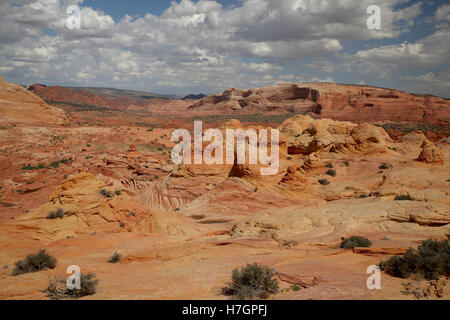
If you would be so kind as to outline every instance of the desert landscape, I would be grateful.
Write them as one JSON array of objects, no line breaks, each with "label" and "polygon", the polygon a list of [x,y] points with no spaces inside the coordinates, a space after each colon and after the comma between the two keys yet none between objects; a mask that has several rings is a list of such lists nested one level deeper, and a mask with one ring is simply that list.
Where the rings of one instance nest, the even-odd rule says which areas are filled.
[{"label": "desert landscape", "polygon": [[[251,89],[230,89],[206,97],[193,95],[184,99],[130,91],[70,88],[37,84],[25,87],[0,80],[0,299],[50,299],[49,282],[58,277],[66,278],[68,266],[77,265],[83,274],[95,274],[98,281],[95,292],[79,299],[166,299],[170,300],[197,299],[215,300],[230,299],[223,288],[230,282],[233,270],[254,263],[273,269],[280,288],[269,297],[278,300],[339,299],[370,300],[401,299],[450,299],[448,239],[450,235],[450,100],[430,95],[415,95],[394,89],[332,83],[286,83]],[[179,128],[193,129],[194,121],[203,121],[203,129],[278,129],[280,133],[280,168],[275,176],[260,175],[260,165],[176,165],[171,161],[172,132]],[[426,239],[443,240],[444,274],[412,273],[400,278],[389,268],[382,268],[380,290],[369,290],[367,268],[419,247]],[[41,250],[56,258],[55,265],[36,272],[20,272],[17,262]],[[354,235],[370,241],[369,245],[341,245]]]}]

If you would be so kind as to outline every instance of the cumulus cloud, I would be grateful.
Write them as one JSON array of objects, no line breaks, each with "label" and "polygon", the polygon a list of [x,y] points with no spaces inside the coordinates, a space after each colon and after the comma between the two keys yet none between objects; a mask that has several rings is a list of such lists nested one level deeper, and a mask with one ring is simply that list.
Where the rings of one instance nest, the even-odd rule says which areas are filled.
[{"label": "cumulus cloud", "polygon": [[[300,81],[313,79],[314,75],[294,75],[289,66],[296,63],[304,63],[310,66],[316,65],[318,71],[329,73],[344,69],[352,73],[356,63],[365,64],[379,75],[380,66],[393,66],[401,68],[435,66],[448,59],[448,28],[443,28],[422,41],[362,49],[352,54],[345,51],[347,42],[356,41],[394,39],[407,32],[412,20],[423,12],[423,5],[419,2],[400,10],[394,9],[405,0],[380,0],[376,2],[382,11],[382,30],[369,30],[366,26],[367,14],[366,9],[374,0],[244,0],[237,5],[225,8],[219,2],[208,0],[171,2],[167,9],[159,16],[148,13],[137,19],[126,15],[119,22],[102,12],[83,6],[83,0],[3,0],[0,5],[3,16],[0,22],[0,71],[5,78],[20,82],[69,83],[79,85],[115,86],[140,89],[170,91],[177,90],[214,92],[229,87],[244,87],[269,84],[284,80]],[[81,5],[81,30],[71,30],[66,27],[68,5]],[[435,12],[438,19],[445,20],[445,5]]]}]

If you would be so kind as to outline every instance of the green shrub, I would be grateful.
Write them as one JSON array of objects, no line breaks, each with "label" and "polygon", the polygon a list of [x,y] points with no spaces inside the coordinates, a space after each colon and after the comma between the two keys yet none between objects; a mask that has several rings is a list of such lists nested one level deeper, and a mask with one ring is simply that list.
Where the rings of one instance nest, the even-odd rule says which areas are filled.
[{"label": "green shrub", "polygon": [[119,225],[121,228],[125,227],[125,223],[124,222],[120,222]]},{"label": "green shrub", "polygon": [[112,256],[108,261],[108,263],[117,263],[121,261],[121,258],[122,256],[116,252],[112,255]]},{"label": "green shrub", "polygon": [[55,211],[50,212],[47,216],[46,219],[56,219],[58,218],[63,219],[65,215],[65,213],[63,209],[60,208]]},{"label": "green shrub", "polygon": [[289,155],[286,159],[290,161],[291,160],[292,160],[294,159],[290,156]]},{"label": "green shrub", "polygon": [[290,289],[294,291],[300,291],[302,288],[299,286],[295,284],[293,285],[291,285]]},{"label": "green shrub", "polygon": [[136,216],[136,212],[135,211],[131,211],[133,212],[130,212],[130,215],[134,217]]},{"label": "green shrub", "polygon": [[370,247],[372,243],[371,242],[371,241],[364,237],[358,236],[350,236],[352,237],[345,239],[345,237],[341,243],[340,248],[348,249],[352,249],[356,247]]},{"label": "green shrub", "polygon": [[366,194],[361,194],[360,193],[359,198],[366,198],[369,196]]},{"label": "green shrub", "polygon": [[335,170],[331,169],[327,171],[326,174],[333,177],[336,177],[337,174]]},{"label": "green shrub", "polygon": [[100,193],[107,198],[112,198],[114,197],[114,193],[105,189],[102,189]]},{"label": "green shrub", "polygon": [[271,294],[275,294],[279,292],[279,288],[278,281],[275,277],[275,271],[267,266],[255,264],[247,264],[247,266],[240,269],[234,269],[232,273],[232,282],[228,284],[228,286],[222,289],[223,294],[227,295],[231,295],[240,300],[253,299],[267,299]]},{"label": "green shrub", "polygon": [[350,163],[346,161],[345,160],[344,165],[347,167],[351,166],[350,165]]},{"label": "green shrub", "polygon": [[114,192],[117,196],[121,195],[121,190],[117,190]]},{"label": "green shrub", "polygon": [[403,278],[407,278],[411,276],[411,274],[418,274],[419,278],[423,278],[429,280],[436,280],[442,275],[448,277],[450,276],[450,244],[449,240],[435,241],[437,240],[428,239],[430,240],[423,241],[416,251],[410,247],[403,256],[394,256],[387,260],[380,262],[380,268],[387,273],[393,276]]},{"label": "green shrub", "polygon": [[331,183],[326,179],[321,179],[317,181],[322,185],[328,185]]},{"label": "green shrub", "polygon": [[383,164],[379,166],[379,169],[384,170],[386,170],[390,168],[387,164]]},{"label": "green shrub", "polygon": [[332,169],[334,168],[334,166],[331,162],[327,162],[329,163],[326,163],[325,167]]},{"label": "green shrub", "polygon": [[395,197],[395,200],[398,201],[404,201],[409,200],[409,201],[413,199],[408,195],[399,195]]},{"label": "green shrub", "polygon": [[22,274],[38,272],[38,271],[50,269],[54,269],[56,265],[57,260],[45,252],[45,249],[39,251],[39,253],[35,255],[31,254],[27,256],[24,260],[20,260],[15,263],[15,267],[12,273],[13,276],[17,276]]}]

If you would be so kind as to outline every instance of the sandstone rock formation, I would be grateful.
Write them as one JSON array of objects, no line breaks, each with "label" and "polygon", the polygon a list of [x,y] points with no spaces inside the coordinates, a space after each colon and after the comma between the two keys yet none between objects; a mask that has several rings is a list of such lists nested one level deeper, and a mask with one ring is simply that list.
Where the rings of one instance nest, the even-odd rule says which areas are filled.
[{"label": "sandstone rock formation", "polygon": [[421,146],[422,150],[418,158],[418,161],[434,164],[442,165],[444,162],[444,156],[441,150],[431,142],[430,141],[426,139]]},{"label": "sandstone rock formation", "polygon": [[320,117],[361,122],[372,122],[388,120],[402,122],[432,123],[434,124],[449,125],[450,107],[450,102],[446,99],[425,95],[414,95],[394,89],[386,89],[374,87],[357,85],[346,85],[331,83],[307,83],[303,84],[281,84],[274,86],[247,90],[229,89],[221,93],[207,97],[191,105],[190,109],[197,110],[242,112],[249,113],[273,111],[294,112],[311,112]]},{"label": "sandstone rock formation", "polygon": [[301,154],[308,155],[315,152],[328,150],[326,151],[345,153],[362,151],[375,146],[382,147],[393,141],[390,138],[382,128],[364,123],[359,125],[352,123],[335,121],[328,119],[314,119],[308,116],[299,115],[295,117],[287,120],[280,126],[280,131],[286,136],[288,151],[289,154]]},{"label": "sandstone rock formation", "polygon": [[68,119],[64,111],[55,107],[49,105],[40,98],[19,85],[6,83],[1,78],[0,83],[0,122],[21,123],[32,125],[63,125],[68,123]]}]

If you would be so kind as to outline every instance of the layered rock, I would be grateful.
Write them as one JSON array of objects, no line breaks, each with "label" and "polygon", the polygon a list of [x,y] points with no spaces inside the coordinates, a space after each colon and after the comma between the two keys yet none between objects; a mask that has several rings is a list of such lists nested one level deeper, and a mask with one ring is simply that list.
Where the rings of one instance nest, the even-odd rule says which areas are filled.
[{"label": "layered rock", "polygon": [[361,122],[392,121],[405,122],[430,123],[444,125],[448,125],[450,116],[450,100],[427,95],[413,95],[399,90],[357,85],[346,85],[331,83],[307,83],[305,84],[281,84],[274,86],[247,90],[229,89],[221,93],[207,97],[191,105],[191,109],[212,111],[251,112],[273,111],[288,112],[311,112],[320,117]]},{"label": "layered rock", "polygon": [[0,122],[22,123],[32,125],[63,125],[68,123],[68,119],[66,113],[62,110],[49,105],[36,95],[19,85],[6,83],[1,78],[0,83]]},{"label": "layered rock", "polygon": [[314,119],[308,116],[300,115],[287,120],[280,126],[280,131],[286,136],[288,151],[289,154],[301,154],[308,155],[315,152],[324,151],[338,152],[342,153],[363,151],[372,147],[382,147],[391,142],[390,138],[382,128],[364,123],[359,125],[352,123],[335,121],[328,119]]},{"label": "layered rock", "polygon": [[442,165],[444,164],[444,156],[442,152],[442,150],[435,145],[433,143],[426,139],[422,144],[421,149],[422,147],[422,150],[418,158],[418,161],[424,162],[426,163]]}]

